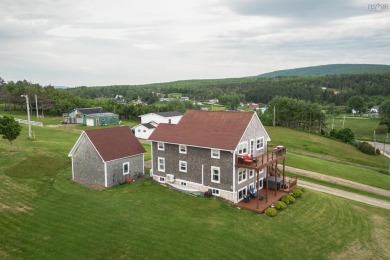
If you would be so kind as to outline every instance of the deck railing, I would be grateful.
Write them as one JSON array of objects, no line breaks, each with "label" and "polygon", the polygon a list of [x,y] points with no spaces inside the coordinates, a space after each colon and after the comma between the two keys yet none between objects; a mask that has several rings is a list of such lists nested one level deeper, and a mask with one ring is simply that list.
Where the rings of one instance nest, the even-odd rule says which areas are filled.
[{"label": "deck railing", "polygon": [[237,155],[236,158],[236,166],[238,167],[256,169],[261,169],[267,166],[285,158],[286,154],[286,147],[282,146],[272,146],[274,147],[269,146],[266,152],[257,156],[253,157],[251,157],[247,155]]}]

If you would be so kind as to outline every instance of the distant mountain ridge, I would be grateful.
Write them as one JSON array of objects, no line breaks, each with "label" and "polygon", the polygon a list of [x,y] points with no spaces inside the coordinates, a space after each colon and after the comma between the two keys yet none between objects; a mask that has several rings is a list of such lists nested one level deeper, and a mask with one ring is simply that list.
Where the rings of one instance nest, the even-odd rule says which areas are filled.
[{"label": "distant mountain ridge", "polygon": [[330,65],[325,65],[305,67],[299,68],[280,70],[272,72],[266,73],[256,76],[257,77],[269,77],[292,76],[321,76],[325,75],[348,74],[352,74],[375,73],[390,73],[390,65],[370,64],[328,64]]}]

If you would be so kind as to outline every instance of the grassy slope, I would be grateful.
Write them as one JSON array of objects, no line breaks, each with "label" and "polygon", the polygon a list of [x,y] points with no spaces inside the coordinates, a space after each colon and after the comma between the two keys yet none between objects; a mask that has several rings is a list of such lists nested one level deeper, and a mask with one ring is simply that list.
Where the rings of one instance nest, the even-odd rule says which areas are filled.
[{"label": "grassy slope", "polygon": [[387,258],[390,254],[387,246],[390,242],[390,212],[366,205],[325,194],[309,191],[299,200],[276,218],[272,218],[238,209],[221,200],[192,197],[169,189],[149,180],[140,181],[99,192],[86,189],[72,182],[70,161],[67,155],[80,133],[67,128],[36,128],[37,141],[26,140],[27,132],[24,126],[22,136],[15,141],[15,151],[10,153],[7,144],[4,140],[0,142],[0,245],[0,258],[130,258],[266,258],[309,258],[313,259],[353,257],[376,258]]},{"label": "grassy slope", "polygon": [[386,189],[390,189],[390,175],[382,174],[388,171],[389,160],[383,156],[370,156],[362,153],[350,145],[316,135],[281,127],[268,127],[267,130],[270,135],[273,144],[282,144],[286,146],[288,150],[288,156],[286,162],[287,165],[295,167],[318,172],[329,175],[347,179],[358,182]]},{"label": "grassy slope", "polygon": [[[373,137],[374,131],[379,125],[381,120],[377,118],[355,117],[351,117],[350,115],[346,116],[345,121],[343,115],[330,118],[327,120],[328,126],[331,129],[334,118],[334,129],[341,129],[343,125],[344,120],[344,127],[352,130],[355,135],[356,139],[360,140],[373,141],[374,135]],[[376,139],[378,142],[382,142],[386,140],[386,134],[380,134],[376,133]]]}]

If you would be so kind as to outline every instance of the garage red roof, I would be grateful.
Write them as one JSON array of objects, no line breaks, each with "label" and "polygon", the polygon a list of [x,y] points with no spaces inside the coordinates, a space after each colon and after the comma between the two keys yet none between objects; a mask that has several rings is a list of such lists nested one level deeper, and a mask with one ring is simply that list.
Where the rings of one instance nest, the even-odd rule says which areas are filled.
[{"label": "garage red roof", "polygon": [[237,146],[245,131],[255,112],[236,112],[189,110],[184,115],[178,124],[160,124],[150,136],[148,140],[196,146],[202,147],[215,148],[226,150],[234,150]]},{"label": "garage red roof", "polygon": [[94,130],[85,130],[85,133],[91,141],[104,161],[109,161],[139,154],[145,153],[145,150],[139,141],[132,132],[130,128],[126,126],[122,127],[107,128]]}]

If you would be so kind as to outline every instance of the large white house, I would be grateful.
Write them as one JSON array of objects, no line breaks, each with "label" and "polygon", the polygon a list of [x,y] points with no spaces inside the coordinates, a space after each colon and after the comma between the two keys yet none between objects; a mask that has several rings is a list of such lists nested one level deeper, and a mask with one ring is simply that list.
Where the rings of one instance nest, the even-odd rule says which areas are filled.
[{"label": "large white house", "polygon": [[132,129],[134,133],[137,138],[148,139],[158,125],[158,124],[162,123],[171,124],[176,124],[179,122],[183,115],[182,113],[175,111],[172,111],[168,112],[161,112],[149,113],[144,115],[140,115],[141,120],[141,124],[138,125],[132,128]]}]

